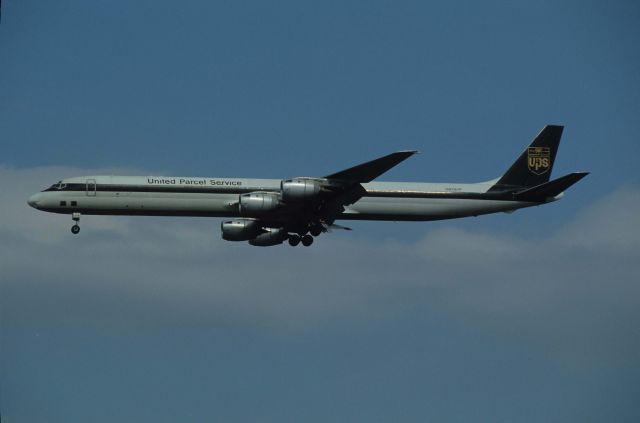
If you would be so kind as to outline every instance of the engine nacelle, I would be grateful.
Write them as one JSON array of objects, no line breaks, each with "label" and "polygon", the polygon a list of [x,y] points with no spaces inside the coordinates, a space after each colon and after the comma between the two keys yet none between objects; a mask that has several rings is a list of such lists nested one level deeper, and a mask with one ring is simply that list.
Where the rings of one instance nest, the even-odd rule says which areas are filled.
[{"label": "engine nacelle", "polygon": [[288,238],[288,233],[282,228],[264,228],[262,233],[257,236],[249,241],[249,244],[256,246],[271,246],[280,244]]},{"label": "engine nacelle", "polygon": [[285,202],[299,202],[318,196],[321,190],[321,180],[308,178],[296,178],[288,180],[283,180],[281,183],[282,200]]},{"label": "engine nacelle", "polygon": [[259,216],[278,207],[280,203],[280,197],[278,193],[266,192],[254,192],[240,195],[239,200],[239,210],[242,215],[251,216]]},{"label": "engine nacelle", "polygon": [[221,224],[222,238],[229,241],[245,241],[253,239],[260,234],[261,228],[257,221],[250,219],[235,219],[237,220],[223,221]]}]

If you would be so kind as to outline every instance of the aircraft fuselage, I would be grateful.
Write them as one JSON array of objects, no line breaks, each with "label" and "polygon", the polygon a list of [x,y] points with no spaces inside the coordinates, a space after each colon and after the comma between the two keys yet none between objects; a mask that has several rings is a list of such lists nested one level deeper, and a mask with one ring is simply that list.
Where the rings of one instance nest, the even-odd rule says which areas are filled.
[{"label": "aircraft fuselage", "polygon": [[[281,180],[272,179],[245,179],[170,177],[157,177],[87,176],[66,179],[46,190],[36,194],[29,199],[29,204],[40,210],[65,214],[78,213],[89,215],[189,216],[222,217],[247,217],[238,206],[238,195],[255,192],[279,192]],[[486,193],[492,182],[469,184],[376,182],[361,184],[366,191],[363,196],[336,217],[341,220],[368,220],[423,221],[455,218],[513,210],[539,204],[534,202],[515,201],[508,196]]]}]

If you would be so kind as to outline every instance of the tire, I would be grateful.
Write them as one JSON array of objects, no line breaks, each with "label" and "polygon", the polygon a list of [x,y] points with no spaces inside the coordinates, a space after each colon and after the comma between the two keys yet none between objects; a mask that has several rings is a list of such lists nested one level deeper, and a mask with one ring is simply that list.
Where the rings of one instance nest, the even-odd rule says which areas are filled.
[{"label": "tire", "polygon": [[288,237],[289,246],[290,245],[295,247],[300,243],[301,239],[299,236],[295,235]]},{"label": "tire", "polygon": [[80,232],[80,228],[78,224],[72,226],[71,231],[74,234],[78,234]]},{"label": "tire", "polygon": [[306,247],[311,246],[314,240],[313,237],[309,235],[305,235],[301,240],[302,244]]},{"label": "tire", "polygon": [[315,237],[319,236],[322,232],[323,227],[319,225],[317,226],[312,226],[310,229],[310,234]]}]

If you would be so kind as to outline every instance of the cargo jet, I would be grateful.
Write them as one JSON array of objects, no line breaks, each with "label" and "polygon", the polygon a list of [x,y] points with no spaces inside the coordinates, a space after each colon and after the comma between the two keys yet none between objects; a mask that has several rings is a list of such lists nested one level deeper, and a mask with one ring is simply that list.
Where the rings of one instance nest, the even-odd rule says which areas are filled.
[{"label": "cargo jet", "polygon": [[565,190],[586,176],[588,172],[575,172],[550,181],[550,176],[563,130],[563,126],[549,125],[542,130],[502,177],[490,181],[470,184],[398,182],[371,182],[417,152],[399,151],[339,172],[320,177],[299,177],[284,180],[193,177],[123,176],[87,176],[64,179],[29,198],[28,205],[40,210],[72,215],[74,235],[80,232],[79,222],[81,215],[199,216],[231,218],[221,223],[222,238],[231,241],[246,241],[253,246],[271,246],[288,242],[291,246],[312,244],[314,238],[334,228],[349,229],[334,222],[345,220],[425,221],[458,218],[500,212],[511,212],[517,209],[545,204],[560,199]]}]

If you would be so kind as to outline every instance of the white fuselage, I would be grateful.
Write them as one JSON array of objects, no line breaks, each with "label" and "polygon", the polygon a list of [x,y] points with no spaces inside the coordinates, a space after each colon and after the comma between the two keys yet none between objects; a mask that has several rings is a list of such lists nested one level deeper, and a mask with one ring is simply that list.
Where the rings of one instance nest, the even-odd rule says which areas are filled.
[{"label": "white fuselage", "polygon": [[[78,213],[92,215],[139,215],[237,217],[242,216],[238,206],[239,194],[260,191],[279,192],[281,181],[276,179],[252,179],[173,177],[86,176],[66,179],[48,189],[29,198],[29,204],[41,210],[58,213]],[[508,211],[539,204],[487,196],[486,192],[496,181],[472,184],[389,182],[376,182],[361,184],[367,192],[354,203],[346,207],[337,219],[380,220],[437,220]]]}]

